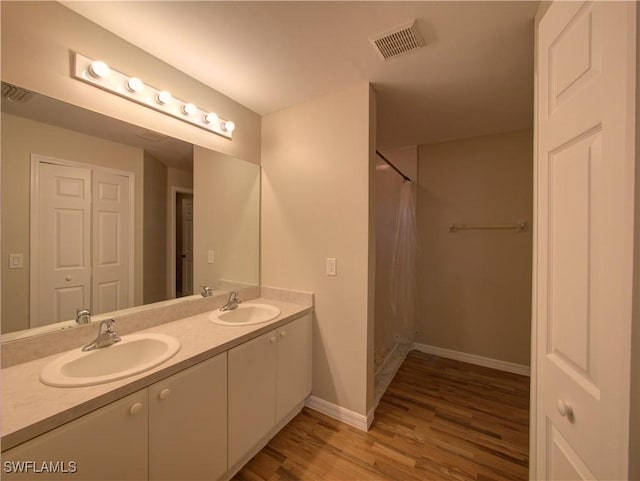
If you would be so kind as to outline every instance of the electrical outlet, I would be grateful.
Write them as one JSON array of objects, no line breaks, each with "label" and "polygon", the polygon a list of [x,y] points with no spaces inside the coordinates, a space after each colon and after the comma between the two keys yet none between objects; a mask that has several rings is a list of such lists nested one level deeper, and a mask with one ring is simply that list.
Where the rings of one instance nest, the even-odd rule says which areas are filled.
[{"label": "electrical outlet", "polygon": [[326,275],[331,276],[337,276],[337,259],[335,258],[327,258],[326,261]]},{"label": "electrical outlet", "polygon": [[213,264],[214,262],[214,251],[212,250],[208,250],[208,262],[209,264]]}]

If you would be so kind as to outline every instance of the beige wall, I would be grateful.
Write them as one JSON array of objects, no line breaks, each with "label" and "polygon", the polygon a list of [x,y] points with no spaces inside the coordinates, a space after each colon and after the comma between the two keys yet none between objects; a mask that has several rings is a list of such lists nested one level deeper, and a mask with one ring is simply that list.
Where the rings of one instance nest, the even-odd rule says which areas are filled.
[{"label": "beige wall", "polygon": [[[0,2],[1,14],[2,80],[64,101],[198,145],[253,162],[260,163],[260,116],[230,99],[121,39],[56,2]],[[151,85],[171,91],[175,97],[190,101],[204,109],[217,112],[221,117],[233,120],[237,126],[232,141],[74,79],[70,75],[70,50],[103,60],[119,71],[138,76]]]},{"label": "beige wall", "polygon": [[167,167],[148,152],[144,152],[144,211],[143,226],[144,276],[143,303],[146,304],[166,300],[167,268],[166,258],[167,246],[167,220],[166,209],[168,196],[166,187],[168,178]]},{"label": "beige wall", "polygon": [[[529,366],[530,343],[532,240],[531,226],[533,205],[532,150],[532,130],[527,130],[421,146],[419,150],[418,236],[419,254],[419,334],[416,342]],[[526,220],[530,226],[526,232],[478,230],[448,233],[449,223],[483,224],[510,223],[520,219]]]},{"label": "beige wall", "polygon": [[[194,288],[199,293],[199,286],[206,285],[216,289],[220,280],[249,284],[259,284],[260,194],[260,169],[257,165],[199,147],[194,147],[194,219],[198,220],[194,225]],[[207,260],[207,250],[214,250],[214,263],[210,264]]]},{"label": "beige wall", "polygon": [[193,189],[193,171],[187,171],[174,168],[168,168],[167,173],[167,184],[169,191],[172,187],[176,187],[188,189]]},{"label": "beige wall", "polygon": [[[29,240],[31,153],[131,172],[135,173],[135,219],[143,219],[143,150],[4,113],[1,118],[2,194],[2,254],[1,258],[3,295],[2,312],[2,332],[9,332],[28,328],[29,308]],[[143,246],[143,233],[142,222],[135,221],[135,305],[142,304],[143,266],[142,250]],[[25,261],[23,269],[8,269],[8,253],[23,253]]]},{"label": "beige wall", "polygon": [[[397,343],[397,337],[403,334],[402,326],[395,322],[392,307],[391,281],[393,265],[392,265],[398,210],[400,206],[400,192],[403,185],[403,178],[383,161],[378,158],[376,168],[376,181],[375,185],[376,201],[376,246],[375,333],[375,349],[377,368],[384,358]],[[383,152],[381,153],[417,184],[418,156],[418,151],[416,146]]]},{"label": "beige wall", "polygon": [[[262,153],[261,272],[262,285],[315,292],[315,305],[313,375],[312,395],[366,416],[372,381],[372,327],[368,322],[373,310],[370,247],[370,183],[373,161],[371,153],[375,104],[368,84],[362,83],[351,88],[263,117]],[[325,260],[328,256],[337,258],[337,277],[325,275]]]}]

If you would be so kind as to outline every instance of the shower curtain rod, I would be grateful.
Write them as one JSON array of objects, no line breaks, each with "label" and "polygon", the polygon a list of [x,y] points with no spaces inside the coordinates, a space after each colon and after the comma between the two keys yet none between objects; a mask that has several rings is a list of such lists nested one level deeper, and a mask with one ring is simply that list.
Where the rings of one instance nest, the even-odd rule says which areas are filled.
[{"label": "shower curtain rod", "polygon": [[401,176],[403,177],[404,181],[411,182],[413,181],[401,171],[389,160],[380,152],[376,149],[376,154],[381,158]]}]

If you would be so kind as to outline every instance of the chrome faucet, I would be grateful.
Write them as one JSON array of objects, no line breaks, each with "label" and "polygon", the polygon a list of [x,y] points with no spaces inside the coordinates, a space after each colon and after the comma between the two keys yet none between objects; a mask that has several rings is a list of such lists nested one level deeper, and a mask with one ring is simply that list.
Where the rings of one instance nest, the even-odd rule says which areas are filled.
[{"label": "chrome faucet", "polygon": [[76,322],[78,325],[82,325],[89,324],[91,321],[91,311],[88,309],[84,308],[82,309],[76,309]]},{"label": "chrome faucet", "polygon": [[211,287],[202,285],[204,286],[201,286],[202,290],[200,294],[203,297],[211,297],[212,295],[212,291]]},{"label": "chrome faucet", "polygon": [[82,349],[82,351],[89,351],[105,347],[113,344],[121,340],[114,328],[115,320],[111,319],[107,319],[100,322],[97,336],[94,341],[86,345]]},{"label": "chrome faucet", "polygon": [[220,311],[226,311],[236,309],[241,302],[242,302],[239,297],[239,293],[236,291],[231,291],[227,302],[224,306],[220,308]]}]

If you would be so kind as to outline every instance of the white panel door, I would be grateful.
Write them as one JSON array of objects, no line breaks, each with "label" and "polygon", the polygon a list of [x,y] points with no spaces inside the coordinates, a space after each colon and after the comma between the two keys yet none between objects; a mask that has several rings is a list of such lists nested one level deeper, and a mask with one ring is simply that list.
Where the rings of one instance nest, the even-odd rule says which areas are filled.
[{"label": "white panel door", "polygon": [[132,306],[133,301],[129,295],[129,272],[130,250],[134,246],[129,246],[129,208],[130,202],[129,181],[127,177],[113,174],[98,170],[93,171],[93,185],[94,193],[93,197],[92,218],[93,227],[92,232],[93,273],[92,290],[92,313],[96,314],[118,310]]},{"label": "white panel door", "polygon": [[182,295],[185,296],[193,294],[193,197],[181,199],[182,237],[182,251],[181,255],[182,277]]},{"label": "white panel door", "polygon": [[634,204],[634,141],[633,126],[635,99],[635,2],[554,2],[540,23],[538,34],[538,154],[536,162],[536,202],[538,221],[536,228],[537,394],[536,415],[535,478],[549,480],[590,479],[626,479],[628,466],[629,402]]},{"label": "white panel door", "polygon": [[77,308],[89,307],[90,299],[91,259],[90,251],[91,221],[91,170],[45,163],[38,163],[38,181],[39,186],[37,218],[38,240],[36,247],[38,268],[35,272],[37,279],[33,279],[37,287],[32,293],[37,295],[38,302],[32,303],[33,308],[30,317],[30,326],[34,327],[75,318]]}]

